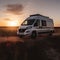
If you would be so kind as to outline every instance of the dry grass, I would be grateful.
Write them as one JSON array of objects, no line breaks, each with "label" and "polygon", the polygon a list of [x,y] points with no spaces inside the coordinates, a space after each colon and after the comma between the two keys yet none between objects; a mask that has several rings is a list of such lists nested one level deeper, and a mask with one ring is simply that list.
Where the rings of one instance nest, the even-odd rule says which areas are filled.
[{"label": "dry grass", "polygon": [[[31,39],[28,39],[28,41],[22,42],[21,41],[16,41],[16,42],[9,42],[10,41],[0,42],[0,60],[60,60],[60,36],[51,36],[51,37],[45,37],[43,39],[41,38],[41,39],[39,38],[39,40],[38,39],[33,39],[32,41]],[[3,36],[4,39],[4,36],[10,36],[10,34],[13,34],[11,35],[12,36],[12,35],[15,35],[16,32],[17,30],[14,29],[14,30],[10,30],[10,29],[8,31],[7,30],[5,31],[5,28],[4,29],[0,28],[0,37]],[[60,28],[59,29],[56,28],[56,30],[55,31],[60,30]],[[11,38],[11,40],[13,40],[18,38],[14,38],[13,39]],[[60,31],[59,31],[60,32]],[[10,38],[9,38],[10,39]],[[1,40],[1,39],[0,39]],[[29,41],[30,40],[30,41]],[[33,43],[34,43],[34,44]],[[29,44],[30,44],[30,45]],[[29,46],[28,46],[29,45]]]}]

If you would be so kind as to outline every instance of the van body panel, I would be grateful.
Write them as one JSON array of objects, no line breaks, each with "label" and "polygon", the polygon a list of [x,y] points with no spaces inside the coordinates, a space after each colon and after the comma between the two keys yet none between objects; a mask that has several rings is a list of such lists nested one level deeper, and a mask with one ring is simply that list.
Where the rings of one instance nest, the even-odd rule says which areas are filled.
[{"label": "van body panel", "polygon": [[[31,35],[33,31],[36,31],[38,35],[38,33],[44,33],[49,32],[49,33],[54,31],[54,26],[53,19],[49,18],[49,17],[38,14],[34,14],[36,15],[32,15],[27,18],[21,25],[21,28],[20,26],[17,32],[17,35]],[[30,24],[30,25],[29,26],[29,24]]]}]

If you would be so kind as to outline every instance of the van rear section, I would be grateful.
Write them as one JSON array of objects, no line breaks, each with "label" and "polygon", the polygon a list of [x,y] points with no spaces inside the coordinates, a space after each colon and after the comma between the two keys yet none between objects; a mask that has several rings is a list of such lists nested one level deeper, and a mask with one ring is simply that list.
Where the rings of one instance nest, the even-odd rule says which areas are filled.
[{"label": "van rear section", "polygon": [[21,36],[19,37],[27,36],[27,35],[31,37],[31,38],[35,38],[39,35],[37,34],[45,33],[49,33],[47,34],[52,35],[54,31],[54,24],[53,19],[49,18],[49,17],[38,14],[33,14],[35,15],[30,15],[26,20],[25,19],[21,25],[21,28],[20,26],[17,32],[17,35]]}]

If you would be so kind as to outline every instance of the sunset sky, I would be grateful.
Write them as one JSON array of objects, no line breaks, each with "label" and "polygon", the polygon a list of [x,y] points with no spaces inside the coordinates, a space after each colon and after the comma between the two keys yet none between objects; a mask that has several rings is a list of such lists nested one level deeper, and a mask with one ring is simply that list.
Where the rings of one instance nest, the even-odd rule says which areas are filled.
[{"label": "sunset sky", "polygon": [[41,14],[47,16],[48,16],[54,20],[54,26],[60,26],[60,0],[0,0],[0,26],[19,26],[23,20],[25,20],[29,15],[34,14]]}]

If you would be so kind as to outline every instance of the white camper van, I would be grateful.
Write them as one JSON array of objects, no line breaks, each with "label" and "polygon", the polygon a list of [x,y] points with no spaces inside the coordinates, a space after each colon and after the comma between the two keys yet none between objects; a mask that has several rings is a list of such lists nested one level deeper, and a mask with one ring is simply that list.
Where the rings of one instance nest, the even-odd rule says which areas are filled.
[{"label": "white camper van", "polygon": [[38,14],[33,14],[35,15],[31,15],[25,20],[23,22],[19,28],[17,32],[17,35],[21,36],[19,37],[27,36],[27,35],[31,37],[31,38],[35,38],[39,35],[38,34],[44,33],[48,33],[49,35],[53,35],[52,34],[54,31],[54,25],[53,20],[46,16],[45,16]]}]

